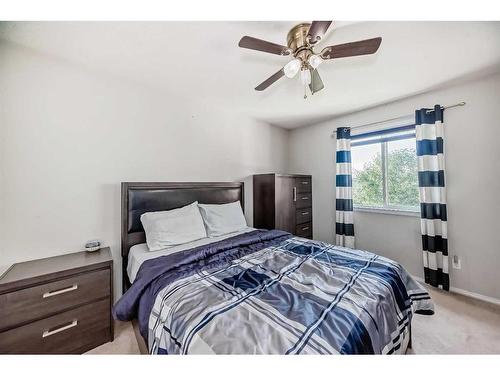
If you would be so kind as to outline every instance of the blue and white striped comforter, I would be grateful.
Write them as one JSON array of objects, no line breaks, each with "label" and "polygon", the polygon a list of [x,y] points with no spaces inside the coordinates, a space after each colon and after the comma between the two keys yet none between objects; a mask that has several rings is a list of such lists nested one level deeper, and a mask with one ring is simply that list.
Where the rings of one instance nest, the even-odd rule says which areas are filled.
[{"label": "blue and white striped comforter", "polygon": [[[171,278],[157,272],[141,288],[142,294],[151,300],[146,329],[150,353],[183,354],[206,353],[229,354],[351,354],[374,353],[387,354],[401,352],[408,337],[413,312],[428,314],[433,313],[433,305],[427,292],[397,263],[369,252],[345,248],[292,236],[280,231],[256,231],[194,250],[197,255],[191,260],[176,267],[181,276]],[[135,306],[119,301],[114,314],[119,318],[131,318],[130,310],[125,312],[124,305]]]}]

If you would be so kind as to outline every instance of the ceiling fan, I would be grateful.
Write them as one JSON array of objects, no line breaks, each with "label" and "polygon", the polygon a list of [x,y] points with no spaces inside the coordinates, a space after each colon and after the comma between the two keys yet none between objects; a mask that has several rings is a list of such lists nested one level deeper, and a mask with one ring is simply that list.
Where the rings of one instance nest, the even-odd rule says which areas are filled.
[{"label": "ceiling fan", "polygon": [[284,76],[291,78],[295,77],[300,71],[300,80],[304,86],[304,98],[307,98],[307,86],[312,95],[325,87],[318,72],[317,68],[323,61],[333,59],[353,56],[373,54],[377,51],[383,39],[380,37],[342,44],[324,47],[319,53],[315,52],[314,48],[321,40],[333,21],[314,21],[311,23],[302,23],[295,26],[288,32],[287,39],[287,46],[280,45],[248,36],[243,36],[239,42],[239,47],[285,56],[290,56],[294,58],[286,64],[286,65],[256,87],[255,90],[262,91]]}]

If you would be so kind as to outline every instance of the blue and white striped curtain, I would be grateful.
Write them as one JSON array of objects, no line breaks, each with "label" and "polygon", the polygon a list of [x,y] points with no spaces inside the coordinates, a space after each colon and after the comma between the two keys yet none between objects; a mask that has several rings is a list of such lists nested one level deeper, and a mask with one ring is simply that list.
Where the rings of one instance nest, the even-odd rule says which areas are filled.
[{"label": "blue and white striped curtain", "polygon": [[353,248],[355,240],[354,234],[353,213],[352,186],[351,148],[351,141],[350,128],[346,127],[339,127],[336,132],[337,136],[336,147],[336,218],[335,239],[336,245]]},{"label": "blue and white striped curtain", "polygon": [[423,259],[425,282],[436,287],[440,286],[445,290],[449,290],[448,251],[447,234],[447,219],[445,177],[443,110],[440,105],[436,105],[433,110],[426,108],[416,111],[416,131],[418,166],[418,175],[420,199],[422,243],[423,251]]}]

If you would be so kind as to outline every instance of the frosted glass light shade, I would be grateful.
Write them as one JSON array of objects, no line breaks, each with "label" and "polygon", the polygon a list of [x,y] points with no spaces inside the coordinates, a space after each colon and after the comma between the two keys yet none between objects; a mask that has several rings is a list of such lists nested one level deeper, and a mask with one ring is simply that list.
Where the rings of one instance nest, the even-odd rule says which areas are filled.
[{"label": "frosted glass light shade", "polygon": [[285,76],[289,78],[293,78],[297,74],[300,69],[301,65],[301,60],[297,59],[293,59],[284,66],[284,72]]},{"label": "frosted glass light shade", "polygon": [[300,74],[301,81],[303,85],[309,85],[311,82],[311,73],[309,69],[305,69],[301,70],[301,76]]},{"label": "frosted glass light shade", "polygon": [[316,55],[311,55],[308,60],[310,66],[314,69],[316,69],[323,61],[323,60],[320,56]]}]

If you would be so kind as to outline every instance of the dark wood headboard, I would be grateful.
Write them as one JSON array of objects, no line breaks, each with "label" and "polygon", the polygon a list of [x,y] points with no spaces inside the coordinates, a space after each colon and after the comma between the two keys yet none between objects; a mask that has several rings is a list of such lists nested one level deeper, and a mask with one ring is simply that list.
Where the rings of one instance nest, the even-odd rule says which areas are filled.
[{"label": "dark wood headboard", "polygon": [[162,211],[178,208],[189,204],[195,201],[206,204],[219,204],[235,202],[239,200],[244,210],[244,186],[242,182],[122,182],[121,245],[123,281],[123,293],[127,290],[130,285],[127,274],[128,256],[130,248],[134,245],[145,242],[145,234],[139,217],[145,212]]}]

